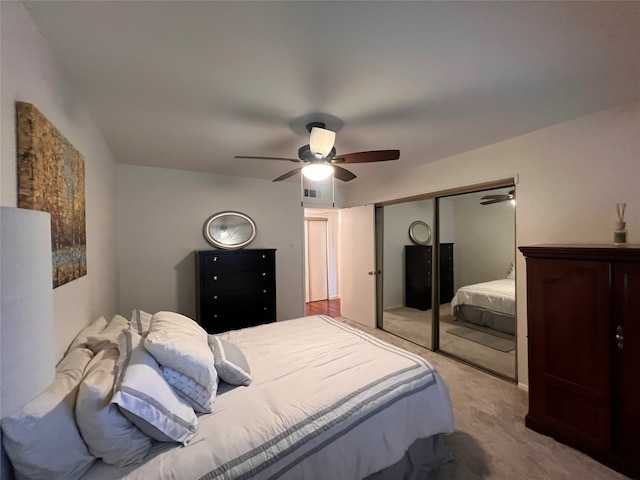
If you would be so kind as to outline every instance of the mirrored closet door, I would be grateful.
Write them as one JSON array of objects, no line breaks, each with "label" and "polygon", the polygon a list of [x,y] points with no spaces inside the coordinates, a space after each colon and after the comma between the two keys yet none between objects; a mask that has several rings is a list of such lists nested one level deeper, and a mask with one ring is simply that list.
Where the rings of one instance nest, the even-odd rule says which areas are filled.
[{"label": "mirrored closet door", "polygon": [[433,215],[433,199],[425,199],[384,206],[382,241],[383,245],[382,252],[382,329],[427,348],[432,349],[432,264],[432,234],[431,227]]},{"label": "mirrored closet door", "polygon": [[437,199],[439,224],[437,245],[439,250],[440,262],[438,316],[439,321],[437,349],[455,357],[511,379],[516,379],[516,327],[514,259],[515,253],[515,191],[513,186],[441,197]]}]

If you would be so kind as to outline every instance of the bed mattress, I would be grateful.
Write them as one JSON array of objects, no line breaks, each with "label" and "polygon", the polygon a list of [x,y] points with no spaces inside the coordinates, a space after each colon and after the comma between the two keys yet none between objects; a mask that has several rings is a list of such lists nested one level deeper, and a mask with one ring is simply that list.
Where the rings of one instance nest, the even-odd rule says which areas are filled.
[{"label": "bed mattress", "polygon": [[221,383],[212,414],[200,415],[197,435],[184,447],[157,443],[143,464],[116,468],[97,461],[84,477],[91,479],[258,479],[281,478],[286,479],[319,478],[352,480],[365,477],[399,461],[410,446],[418,439],[454,431],[454,419],[447,387],[432,366],[423,359],[325,316],[312,316],[220,334],[241,349],[250,364],[253,377],[252,385],[234,387]]},{"label": "bed mattress", "polygon": [[460,305],[471,305],[493,311],[513,316],[516,314],[515,299],[515,280],[511,279],[502,279],[465,286],[458,289],[451,302],[451,306],[454,319],[456,315],[456,307]]}]

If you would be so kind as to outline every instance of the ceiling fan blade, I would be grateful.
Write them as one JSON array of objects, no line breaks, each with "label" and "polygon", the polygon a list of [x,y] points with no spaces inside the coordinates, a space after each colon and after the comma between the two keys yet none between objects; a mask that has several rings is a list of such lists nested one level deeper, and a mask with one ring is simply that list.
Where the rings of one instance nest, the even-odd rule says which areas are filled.
[{"label": "ceiling fan blade", "polygon": [[286,173],[278,177],[271,182],[274,182],[281,181],[286,179],[296,174],[301,171],[302,167],[299,167]]},{"label": "ceiling fan blade", "polygon": [[354,174],[350,171],[336,165],[333,165],[335,178],[336,178],[342,181],[347,182],[356,178],[356,175]]},{"label": "ceiling fan blade", "polygon": [[276,160],[289,161],[297,163],[302,163],[302,160],[298,159],[287,158],[281,157],[276,157],[254,156],[239,156],[237,155],[233,157],[235,158],[242,159],[259,159],[272,160]]},{"label": "ceiling fan blade", "polygon": [[485,201],[481,201],[480,204],[483,205],[488,205],[503,202],[507,200],[509,200],[509,198],[493,198],[495,199],[490,199]]},{"label": "ceiling fan blade", "polygon": [[362,163],[395,160],[399,158],[400,154],[400,150],[379,150],[375,151],[357,152],[348,154],[338,155],[332,159],[332,163]]},{"label": "ceiling fan blade", "polygon": [[489,200],[498,199],[503,201],[512,199],[514,195],[501,194],[498,194],[494,195],[488,195],[481,198],[481,200]]}]

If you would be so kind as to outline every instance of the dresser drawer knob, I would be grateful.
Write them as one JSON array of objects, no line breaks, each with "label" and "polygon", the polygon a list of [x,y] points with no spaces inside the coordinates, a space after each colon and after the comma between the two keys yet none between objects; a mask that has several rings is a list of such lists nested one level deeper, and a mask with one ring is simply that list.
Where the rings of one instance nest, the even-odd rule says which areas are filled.
[{"label": "dresser drawer knob", "polygon": [[218,298],[217,294],[216,296],[215,294],[213,297],[214,300],[217,300]]},{"label": "dresser drawer knob", "polygon": [[213,256],[213,262],[217,262],[218,258],[216,255],[214,258]]},{"label": "dresser drawer knob", "polygon": [[267,275],[266,271],[265,273],[264,271],[262,274],[263,277]]},{"label": "dresser drawer knob", "polygon": [[218,279],[217,275],[216,277],[215,275],[213,278],[214,281],[217,281]]},{"label": "dresser drawer knob", "polygon": [[217,313],[216,315],[215,313],[213,316],[214,319],[217,319],[218,317]]},{"label": "dresser drawer knob", "polygon": [[266,257],[266,255],[263,254],[262,257],[264,260]]},{"label": "dresser drawer knob", "polygon": [[263,310],[266,311],[269,309],[266,307],[264,307]]},{"label": "dresser drawer knob", "polygon": [[265,294],[267,293],[267,290],[265,289],[263,289],[262,293]]}]

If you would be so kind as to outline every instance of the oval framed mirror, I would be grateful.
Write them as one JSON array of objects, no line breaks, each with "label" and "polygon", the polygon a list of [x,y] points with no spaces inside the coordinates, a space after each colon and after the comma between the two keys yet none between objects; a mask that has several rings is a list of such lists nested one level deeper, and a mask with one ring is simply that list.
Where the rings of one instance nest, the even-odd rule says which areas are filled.
[{"label": "oval framed mirror", "polygon": [[422,221],[415,221],[410,224],[409,231],[409,235],[414,244],[421,245],[428,245],[431,240],[431,229],[428,224]]},{"label": "oval framed mirror", "polygon": [[253,220],[248,216],[242,213],[233,211],[223,211],[215,214],[209,217],[204,224],[203,229],[203,233],[206,240],[213,246],[223,249],[236,249],[244,247],[254,240],[257,232],[256,226]]}]

